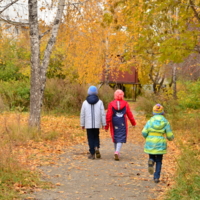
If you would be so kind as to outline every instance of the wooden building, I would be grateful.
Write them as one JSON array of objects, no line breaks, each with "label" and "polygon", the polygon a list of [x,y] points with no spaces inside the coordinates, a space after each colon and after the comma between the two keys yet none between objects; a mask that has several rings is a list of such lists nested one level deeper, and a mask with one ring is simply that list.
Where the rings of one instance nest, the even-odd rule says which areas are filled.
[{"label": "wooden building", "polygon": [[137,69],[135,67],[131,67],[129,71],[124,72],[120,73],[117,73],[117,76],[114,76],[109,73],[108,74],[104,73],[102,77],[102,84],[108,84],[115,88],[116,89],[122,89],[125,93],[125,89],[124,84],[129,84],[133,86],[133,91],[132,100],[136,101],[137,91],[139,86],[138,75]]}]

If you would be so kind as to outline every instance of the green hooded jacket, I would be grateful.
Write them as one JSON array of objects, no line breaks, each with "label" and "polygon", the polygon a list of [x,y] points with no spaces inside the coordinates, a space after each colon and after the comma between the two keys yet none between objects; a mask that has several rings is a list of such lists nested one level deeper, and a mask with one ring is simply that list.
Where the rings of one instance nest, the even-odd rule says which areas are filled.
[{"label": "green hooded jacket", "polygon": [[169,123],[167,119],[162,115],[155,115],[147,122],[142,131],[142,134],[143,136],[146,140],[144,148],[144,152],[150,154],[156,155],[157,154],[163,154],[167,153],[167,141],[166,139],[170,140],[170,141],[174,139],[174,135],[173,134]]}]

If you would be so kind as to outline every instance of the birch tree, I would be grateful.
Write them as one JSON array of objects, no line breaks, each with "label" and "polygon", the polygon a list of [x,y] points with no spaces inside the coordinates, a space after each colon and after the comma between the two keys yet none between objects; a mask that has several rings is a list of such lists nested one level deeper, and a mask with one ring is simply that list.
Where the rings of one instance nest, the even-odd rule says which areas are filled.
[{"label": "birch tree", "polygon": [[[31,49],[31,64],[30,62],[31,70],[31,78],[30,82],[31,86],[30,95],[30,110],[29,125],[38,129],[40,129],[40,124],[41,112],[46,81],[46,73],[49,63],[51,53],[57,37],[59,26],[61,22],[65,5],[65,0],[58,0],[57,6],[57,10],[53,24],[52,29],[40,35],[39,25],[38,6],[38,0],[28,0],[28,14],[29,16],[28,20]],[[1,14],[18,1],[19,0],[14,0],[6,1],[2,0],[0,3],[4,1],[4,5],[2,10],[0,10],[0,19],[5,22],[10,24],[17,25],[23,24],[23,23],[8,19],[3,18]],[[40,48],[41,39],[46,33],[50,33],[49,40],[48,38],[46,48],[42,56]]]},{"label": "birch tree", "polygon": [[29,124],[30,126],[40,128],[40,124],[41,110],[43,102],[44,91],[45,87],[46,79],[46,73],[48,66],[52,49],[56,41],[56,39],[58,32],[59,26],[62,19],[64,7],[65,5],[65,0],[59,0],[58,5],[57,12],[54,21],[49,40],[48,40],[45,51],[44,52],[43,59],[40,59],[40,39],[38,21],[38,7],[37,0],[29,0],[28,2],[29,16],[30,37],[31,45],[31,80],[30,103],[30,113]]}]

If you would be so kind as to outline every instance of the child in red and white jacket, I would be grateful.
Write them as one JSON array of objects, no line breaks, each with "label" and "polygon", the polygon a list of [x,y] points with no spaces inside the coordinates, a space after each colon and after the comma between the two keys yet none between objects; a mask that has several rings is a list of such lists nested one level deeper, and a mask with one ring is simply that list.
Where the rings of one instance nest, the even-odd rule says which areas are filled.
[{"label": "child in red and white jacket", "polygon": [[114,94],[114,99],[113,101],[109,103],[107,112],[106,117],[106,123],[105,130],[107,131],[109,128],[110,126],[110,131],[115,150],[114,157],[114,159],[118,161],[119,159],[119,154],[123,143],[126,143],[127,139],[128,129],[127,120],[127,116],[130,121],[133,127],[134,126],[136,125],[136,122],[132,113],[129,106],[128,102],[124,100],[124,91],[117,89]]}]

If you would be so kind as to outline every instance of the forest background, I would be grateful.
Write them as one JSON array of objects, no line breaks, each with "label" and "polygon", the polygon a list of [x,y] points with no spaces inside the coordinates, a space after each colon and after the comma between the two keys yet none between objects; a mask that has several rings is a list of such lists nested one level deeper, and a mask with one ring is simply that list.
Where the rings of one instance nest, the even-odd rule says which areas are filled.
[{"label": "forest background", "polygon": [[[199,131],[200,87],[200,60],[199,27],[200,18],[199,13],[200,1],[186,0],[175,1],[171,0],[155,1],[133,0],[111,1],[106,0],[64,2],[64,9],[55,43],[50,54],[50,58],[47,70],[45,74],[45,88],[41,113],[43,119],[53,119],[57,116],[64,116],[77,121],[81,105],[86,96],[88,86],[92,84],[99,87],[99,96],[103,101],[106,109],[113,96],[113,89],[106,84],[101,85],[101,76],[103,72],[110,73],[114,78],[128,70],[133,66],[137,68],[140,90],[136,90],[137,96],[136,109],[145,111],[147,119],[151,116],[151,107],[158,102],[164,105],[167,117],[171,123],[181,150],[180,159],[178,163],[175,186],[166,194],[166,198],[173,199],[200,199],[200,173],[199,169],[200,159],[199,149],[200,135]],[[16,163],[13,153],[15,146],[25,145],[33,140],[37,142],[55,140],[61,135],[56,131],[44,131],[43,122],[40,130],[31,129],[26,123],[21,123],[21,117],[29,115],[30,110],[31,90],[34,86],[31,81],[31,60],[33,53],[28,19],[19,20],[4,11],[15,4],[22,7],[27,6],[24,2],[14,1],[7,2],[1,1],[0,19],[1,23],[0,32],[0,110],[2,114],[1,141],[1,160],[0,164],[1,186],[1,195],[4,199],[11,189],[10,198],[20,193],[18,181],[23,182],[24,187],[31,187],[26,177],[30,177],[34,183],[38,179],[28,169],[22,172]],[[45,60],[45,54],[54,24],[51,20],[47,21],[41,17],[38,21],[39,33],[39,57],[41,61]],[[42,0],[39,8],[40,12],[52,10],[50,19],[54,17],[54,12],[59,5],[56,0],[45,4]],[[133,98],[132,85],[125,85],[126,91],[126,98]],[[17,117],[17,122],[9,123],[8,116],[13,116],[14,113]],[[77,132],[76,136],[70,136],[73,142],[81,133]],[[14,9],[14,13],[21,17],[21,13]]]}]

